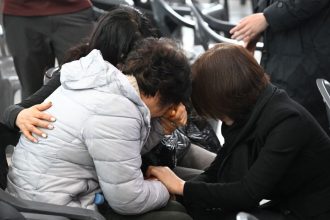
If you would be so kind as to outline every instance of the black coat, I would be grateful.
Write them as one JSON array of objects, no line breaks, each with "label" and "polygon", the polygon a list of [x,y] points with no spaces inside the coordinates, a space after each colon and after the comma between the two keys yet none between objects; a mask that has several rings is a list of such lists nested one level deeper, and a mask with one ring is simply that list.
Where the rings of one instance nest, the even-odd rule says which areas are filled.
[{"label": "black coat", "polygon": [[269,25],[263,35],[265,45],[262,54],[261,64],[269,75],[270,74],[272,83],[281,88],[286,90],[289,96],[304,106],[319,122],[326,131],[330,133],[328,127],[329,127],[324,104],[316,85],[316,78],[323,78],[330,81],[330,0],[259,0],[259,7],[256,8],[257,12],[263,12]]},{"label": "black coat", "polygon": [[236,122],[231,126],[223,125],[222,132],[225,139],[225,144],[208,170],[193,181],[187,182],[184,187],[184,201],[190,211],[202,210],[222,210],[230,211],[249,210],[257,207],[262,199],[272,200],[276,206],[294,213],[302,219],[307,219],[311,216],[315,216],[330,211],[330,139],[315,120],[302,106],[290,99],[284,91],[269,85],[260,97],[246,120]]}]

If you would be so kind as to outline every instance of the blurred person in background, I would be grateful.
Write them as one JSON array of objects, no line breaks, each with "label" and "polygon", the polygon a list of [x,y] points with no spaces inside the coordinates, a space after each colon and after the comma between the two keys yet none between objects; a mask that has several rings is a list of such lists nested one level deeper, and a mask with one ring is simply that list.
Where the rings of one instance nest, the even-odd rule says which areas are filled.
[{"label": "blurred person in background", "polygon": [[22,99],[27,98],[39,89],[43,84],[43,79],[45,71],[55,65],[55,57],[59,63],[63,63],[64,55],[68,49],[78,43],[84,38],[86,38],[92,30],[94,21],[91,0],[4,0],[3,5],[3,20],[6,39],[9,50],[13,57],[16,71],[18,75],[22,88]]},{"label": "blurred person in background", "polygon": [[330,37],[330,1],[328,0],[256,0],[256,13],[244,18],[231,30],[232,38],[245,41],[248,49],[252,50],[261,35],[263,37],[264,45],[262,52],[261,65],[270,76],[272,83],[281,88],[286,90],[289,96],[304,106],[317,120],[328,134],[330,133],[326,110],[320,94],[317,88],[316,81],[317,78],[323,78],[330,81],[330,45],[329,41]]}]

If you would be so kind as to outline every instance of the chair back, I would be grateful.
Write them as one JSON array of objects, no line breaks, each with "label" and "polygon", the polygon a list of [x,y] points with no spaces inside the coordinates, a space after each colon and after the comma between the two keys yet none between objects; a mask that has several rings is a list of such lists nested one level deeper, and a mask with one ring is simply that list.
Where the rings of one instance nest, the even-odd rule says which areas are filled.
[{"label": "chair back", "polygon": [[201,12],[197,7],[191,0],[187,0],[187,4],[191,7],[193,17],[196,19],[195,24],[195,40],[197,44],[201,44],[204,48],[206,51],[209,47],[210,42],[222,43],[231,43],[238,44],[238,41],[228,38],[219,34],[209,26],[209,25],[203,18],[203,16]]},{"label": "chair back", "polygon": [[326,107],[327,114],[329,125],[329,130],[330,128],[330,84],[327,80],[323,79],[317,79],[316,82],[318,88],[321,94]]},{"label": "chair back", "polygon": [[[230,34],[229,31],[236,25],[224,20],[218,19],[208,14],[204,14],[197,6],[195,2],[191,0],[187,0],[187,4],[189,4],[192,10],[192,13],[196,20],[195,23],[195,33],[196,43],[201,44],[206,51],[209,47],[210,43],[224,43],[243,44],[236,40],[229,38]],[[256,50],[260,50],[264,47],[262,42],[258,42],[256,46]]]},{"label": "chair back", "polygon": [[256,217],[248,213],[242,212],[238,213],[236,216],[236,220],[258,220]]},{"label": "chair back", "polygon": [[176,24],[180,26],[186,26],[184,27],[194,28],[195,26],[194,21],[181,15],[174,10],[168,3],[163,0],[151,0],[151,4],[153,13],[153,16],[162,35],[163,36],[167,37],[171,37],[172,32],[169,28],[166,21],[166,18],[168,18]]}]

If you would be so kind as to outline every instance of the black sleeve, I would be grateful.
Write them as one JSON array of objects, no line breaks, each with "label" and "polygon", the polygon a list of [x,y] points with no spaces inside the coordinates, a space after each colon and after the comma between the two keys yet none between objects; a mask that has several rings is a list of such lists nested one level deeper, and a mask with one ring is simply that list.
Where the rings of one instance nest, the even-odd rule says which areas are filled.
[{"label": "black sleeve", "polygon": [[306,20],[316,15],[325,8],[326,5],[329,5],[329,0],[294,0],[296,1],[288,0],[280,0],[282,1],[277,1],[269,6],[263,11],[270,28],[274,31],[283,31],[289,29],[297,27],[295,26],[303,25]]},{"label": "black sleeve", "polygon": [[259,154],[257,159],[251,167],[247,174],[240,181],[227,183],[185,182],[183,197],[185,203],[194,208],[216,208],[232,210],[243,209],[249,209],[258,205],[261,200],[270,195],[274,188],[281,180],[286,171],[292,164],[294,160],[304,143],[308,142],[309,138],[308,126],[306,126],[306,120],[302,120],[300,116],[295,116],[286,119],[273,128],[267,137],[264,145]]},{"label": "black sleeve", "polygon": [[198,182],[215,183],[217,180],[217,176],[218,168],[220,164],[221,160],[220,159],[221,150],[217,155],[213,162],[211,163],[210,167],[206,169],[203,173],[192,179],[190,181],[194,182]]},{"label": "black sleeve", "polygon": [[10,106],[6,109],[3,115],[3,120],[4,124],[13,129],[19,130],[18,129],[16,125],[16,120],[17,116],[23,109],[28,108],[34,105],[42,103],[47,97],[51,94],[61,85],[60,80],[60,71],[55,71],[52,77],[47,84],[43,85],[38,91],[26,99],[21,102],[21,103]]}]

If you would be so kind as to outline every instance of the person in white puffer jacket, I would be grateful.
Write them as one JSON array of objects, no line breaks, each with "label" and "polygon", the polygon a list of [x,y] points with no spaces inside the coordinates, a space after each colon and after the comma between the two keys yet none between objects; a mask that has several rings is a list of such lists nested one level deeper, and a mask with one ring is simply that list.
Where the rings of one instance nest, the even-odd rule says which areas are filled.
[{"label": "person in white puffer jacket", "polygon": [[46,112],[57,117],[53,130],[49,131],[47,139],[40,139],[37,144],[31,142],[22,136],[14,152],[12,159],[12,167],[8,175],[8,182],[7,191],[13,195],[24,199],[70,206],[96,209],[94,202],[95,194],[102,191],[105,198],[112,209],[121,214],[131,215],[144,213],[165,206],[169,198],[169,193],[163,184],[157,180],[151,179],[144,179],[141,169],[141,153],[146,152],[156,145],[163,136],[163,129],[158,120],[150,120],[163,117],[189,98],[191,89],[190,68],[187,59],[171,40],[149,38],[140,42],[129,56],[122,67],[123,73],[104,59],[99,50],[93,50],[86,56],[80,59],[63,65],[61,69],[61,86],[47,99],[52,101],[53,105]]}]

